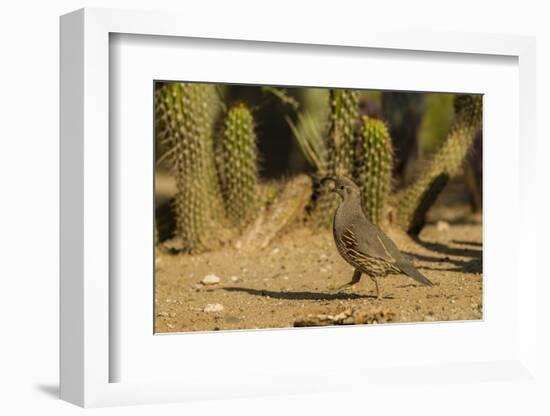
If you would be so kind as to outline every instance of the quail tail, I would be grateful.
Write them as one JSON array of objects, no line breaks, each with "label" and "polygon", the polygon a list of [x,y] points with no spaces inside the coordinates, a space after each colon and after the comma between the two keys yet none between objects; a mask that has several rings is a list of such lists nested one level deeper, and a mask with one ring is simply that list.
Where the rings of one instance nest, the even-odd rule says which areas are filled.
[{"label": "quail tail", "polygon": [[412,264],[408,263],[400,263],[399,266],[400,270],[407,275],[420,283],[424,285],[431,286],[433,286],[433,283],[416,269]]}]

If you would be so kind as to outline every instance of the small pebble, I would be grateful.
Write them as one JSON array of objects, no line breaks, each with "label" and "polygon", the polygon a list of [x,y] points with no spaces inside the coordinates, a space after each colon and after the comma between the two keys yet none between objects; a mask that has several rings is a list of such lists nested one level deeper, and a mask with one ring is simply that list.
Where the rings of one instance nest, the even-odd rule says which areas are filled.
[{"label": "small pebble", "polygon": [[209,274],[202,279],[201,283],[205,285],[212,285],[217,284],[220,282],[220,278],[217,276],[213,274]]},{"label": "small pebble", "polygon": [[241,279],[237,276],[231,276],[230,279],[233,283],[239,282],[240,280]]},{"label": "small pebble", "polygon": [[203,310],[205,312],[219,312],[224,310],[224,309],[223,305],[222,305],[218,303],[214,304],[207,304]]},{"label": "small pebble", "polygon": [[436,227],[437,231],[442,232],[444,232],[449,231],[450,227],[449,223],[441,220],[437,222]]},{"label": "small pebble", "polygon": [[342,321],[346,319],[349,315],[344,312],[341,313],[333,317],[332,319],[336,321]]},{"label": "small pebble", "polygon": [[233,316],[229,316],[224,319],[224,321],[227,323],[233,324],[240,323],[242,320],[240,318]]}]

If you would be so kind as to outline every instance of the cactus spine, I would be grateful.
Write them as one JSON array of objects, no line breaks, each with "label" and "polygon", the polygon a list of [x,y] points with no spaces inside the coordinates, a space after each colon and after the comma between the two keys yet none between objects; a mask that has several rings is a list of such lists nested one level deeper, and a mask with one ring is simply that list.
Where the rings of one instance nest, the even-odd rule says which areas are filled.
[{"label": "cactus spine", "polygon": [[358,138],[355,156],[355,178],[361,190],[363,208],[369,220],[375,224],[381,224],[388,194],[391,188],[393,161],[393,150],[390,136],[387,128],[382,121],[367,116],[363,116],[360,134]]},{"label": "cactus spine", "polygon": [[482,118],[482,97],[474,95],[457,95],[454,100],[455,116],[451,129],[445,141],[429,162],[427,168],[404,192],[399,203],[397,220],[400,226],[410,234],[417,235],[424,225],[426,213],[449,180],[458,173],[469,150],[475,138],[476,133],[481,126]]},{"label": "cactus spine", "polygon": [[226,215],[230,222],[235,226],[241,226],[247,223],[251,216],[257,197],[258,170],[257,163],[258,158],[253,116],[249,108],[243,103],[238,103],[229,110],[224,123],[223,136],[221,142],[219,172]]},{"label": "cactus spine", "polygon": [[[355,133],[358,117],[359,95],[357,91],[349,90],[330,90],[330,123],[327,149],[328,153],[328,161],[327,174],[331,176],[339,175],[351,177],[353,172],[354,151],[355,143]],[[338,196],[332,193],[328,193],[324,190],[320,190],[315,205],[313,212],[313,217],[318,224],[324,227],[330,226],[333,214],[338,205]]]},{"label": "cactus spine", "polygon": [[212,219],[216,214],[219,194],[216,190],[217,184],[215,171],[212,129],[212,86],[188,83],[170,83],[162,86],[156,93],[157,122],[156,127],[158,138],[166,143],[176,178],[177,192],[175,199],[176,233],[181,239],[185,249],[189,251],[199,251],[207,248],[207,231]]}]

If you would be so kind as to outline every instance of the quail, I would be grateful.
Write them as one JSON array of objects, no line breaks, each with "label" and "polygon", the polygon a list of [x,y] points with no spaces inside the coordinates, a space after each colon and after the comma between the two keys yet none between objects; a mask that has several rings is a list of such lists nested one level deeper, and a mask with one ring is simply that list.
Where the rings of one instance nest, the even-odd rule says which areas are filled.
[{"label": "quail", "polygon": [[369,221],[363,211],[361,205],[360,190],[354,182],[342,176],[326,177],[321,181],[323,186],[329,182],[334,184],[329,190],[338,194],[342,200],[335,213],[333,223],[333,234],[336,246],[340,254],[355,270],[351,281],[339,288],[339,290],[354,285],[360,281],[362,274],[366,275],[375,282],[377,299],[381,299],[378,278],[391,274],[405,274],[423,285],[432,286],[432,282],[418,271],[400,251],[391,239],[385,235],[379,227]]}]

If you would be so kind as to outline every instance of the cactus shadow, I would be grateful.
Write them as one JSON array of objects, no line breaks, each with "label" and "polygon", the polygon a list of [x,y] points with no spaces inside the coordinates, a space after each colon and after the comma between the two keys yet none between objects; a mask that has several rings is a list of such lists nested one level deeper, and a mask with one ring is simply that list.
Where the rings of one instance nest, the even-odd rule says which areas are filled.
[{"label": "cactus shadow", "polygon": [[358,299],[377,298],[373,295],[364,295],[353,293],[346,293],[342,292],[336,293],[311,292],[307,291],[275,291],[262,289],[258,289],[239,287],[226,287],[222,289],[229,292],[243,292],[252,295],[284,300],[341,300]]},{"label": "cactus shadow", "polygon": [[446,271],[466,273],[482,273],[482,256],[481,254],[477,257],[467,260],[462,260],[452,259],[448,257],[441,258],[432,256],[418,255],[406,252],[403,252],[419,261],[438,263],[448,263],[454,266],[441,268],[419,265],[417,269],[435,271]]},{"label": "cactus shadow", "polygon": [[[463,248],[459,248],[451,247],[445,244],[432,242],[423,241],[417,236],[413,237],[413,239],[416,243],[427,249],[431,251],[448,255],[463,257],[477,258],[481,257],[482,253],[482,249]],[[447,261],[446,259],[443,261]]]},{"label": "cactus shadow", "polygon": [[457,240],[453,240],[451,241],[455,244],[463,245],[467,245],[479,247],[482,247],[482,243],[470,241]]},{"label": "cactus shadow", "polygon": [[471,217],[470,215],[466,215],[458,218],[447,220],[447,222],[451,225],[478,225],[481,223],[477,220],[472,218]]},{"label": "cactus shadow", "polygon": [[453,268],[445,269],[441,269],[444,270],[466,273],[468,274],[472,273],[477,274],[481,274],[482,272],[482,258],[478,258],[463,262],[461,266]]},{"label": "cactus shadow", "polygon": [[[410,257],[413,262],[417,260],[419,261],[435,263],[448,263],[459,266],[465,263],[461,260],[452,259],[448,257],[443,257],[431,256],[413,253],[404,251],[403,253]],[[432,269],[423,266],[419,266],[419,268],[423,268]],[[442,270],[441,268],[436,270]]]}]

